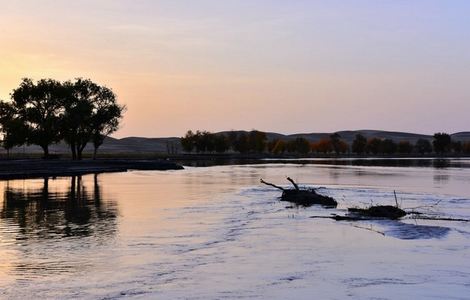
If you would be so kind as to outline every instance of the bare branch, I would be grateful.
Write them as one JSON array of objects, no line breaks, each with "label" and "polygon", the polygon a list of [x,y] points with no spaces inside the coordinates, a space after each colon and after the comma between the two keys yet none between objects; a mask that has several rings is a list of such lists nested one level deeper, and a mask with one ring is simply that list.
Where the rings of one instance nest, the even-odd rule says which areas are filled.
[{"label": "bare branch", "polygon": [[296,184],[294,180],[289,177],[287,177],[287,180],[291,182],[296,190],[298,191],[299,189],[298,185]]},{"label": "bare branch", "polygon": [[279,189],[283,191],[285,191],[285,189],[281,187],[268,182],[266,182],[262,179],[260,179],[260,182],[266,185],[271,186],[275,188]]}]

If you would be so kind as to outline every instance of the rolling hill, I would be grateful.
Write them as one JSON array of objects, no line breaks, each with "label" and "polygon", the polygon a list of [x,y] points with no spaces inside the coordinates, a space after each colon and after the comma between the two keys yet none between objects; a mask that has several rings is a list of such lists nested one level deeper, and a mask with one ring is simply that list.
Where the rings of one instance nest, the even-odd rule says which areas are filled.
[{"label": "rolling hill", "polygon": [[[108,137],[100,149],[100,153],[132,153],[136,154],[143,153],[166,153],[172,149],[178,152],[181,151],[180,141],[179,137],[148,138],[146,137],[128,137],[119,139]],[[391,139],[397,142],[402,141],[407,141],[414,143],[419,139],[425,139],[432,140],[432,136],[428,135],[413,133],[375,130],[355,130],[353,131],[340,131],[336,132],[347,142],[351,144],[357,134],[361,134],[368,138],[372,138]],[[286,135],[273,132],[267,132],[268,140],[278,139],[291,140],[299,137],[303,137],[311,142],[315,142],[323,138],[328,138],[332,133],[301,133]],[[17,147],[12,150],[13,153],[41,153],[42,151],[40,147],[32,145],[33,146]],[[68,146],[63,143],[50,146],[51,153],[69,153]],[[470,132],[459,132],[451,135],[453,140],[470,141]],[[92,146],[88,145],[84,152],[92,152]],[[228,131],[224,131],[217,134],[228,134]],[[247,133],[247,131],[235,131],[238,133],[243,132]],[[0,152],[4,153],[6,151],[1,148]]]}]

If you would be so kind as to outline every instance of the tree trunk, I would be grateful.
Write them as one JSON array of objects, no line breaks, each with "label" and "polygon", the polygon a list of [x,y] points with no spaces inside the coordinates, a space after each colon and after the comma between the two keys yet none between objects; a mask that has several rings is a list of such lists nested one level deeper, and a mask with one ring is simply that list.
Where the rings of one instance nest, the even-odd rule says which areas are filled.
[{"label": "tree trunk", "polygon": [[48,145],[43,145],[41,146],[44,152],[44,157],[45,159],[49,158],[49,150]]},{"label": "tree trunk", "polygon": [[75,143],[71,143],[70,146],[72,154],[72,160],[76,160],[77,158],[76,150],[75,147]]},{"label": "tree trunk", "polygon": [[82,153],[85,147],[86,147],[86,143],[81,144],[77,145],[77,156],[78,160],[81,160],[82,158]]},{"label": "tree trunk", "polygon": [[98,147],[96,146],[94,147],[93,156],[93,160],[96,160]]},{"label": "tree trunk", "polygon": [[81,158],[80,147],[77,145],[75,145],[76,159],[77,160],[81,160]]}]

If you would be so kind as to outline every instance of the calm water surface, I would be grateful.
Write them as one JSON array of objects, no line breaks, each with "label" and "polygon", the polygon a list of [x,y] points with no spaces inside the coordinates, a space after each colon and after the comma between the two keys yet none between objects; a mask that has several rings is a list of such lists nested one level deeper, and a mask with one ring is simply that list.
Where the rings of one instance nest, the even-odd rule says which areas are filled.
[{"label": "calm water surface", "polygon": [[[346,207],[376,204],[394,204],[393,190],[397,191],[398,199],[403,208],[420,210],[428,215],[470,219],[470,170],[468,160],[460,160],[441,165],[417,166],[413,164],[389,167],[365,165],[295,164],[273,164],[219,166],[162,172],[152,171],[94,175],[72,178],[0,181],[0,298],[26,299],[33,298],[58,298],[113,299],[117,298],[200,299],[240,298],[319,299],[376,299],[445,298],[468,299],[470,292],[470,223],[462,222],[420,220],[349,222],[309,218],[315,215],[344,214]],[[303,185],[321,187],[320,192],[335,197],[340,203],[337,209],[326,210],[320,207],[298,208],[278,201],[279,192],[259,184],[260,178],[282,185],[286,184],[285,176],[291,176]]]}]

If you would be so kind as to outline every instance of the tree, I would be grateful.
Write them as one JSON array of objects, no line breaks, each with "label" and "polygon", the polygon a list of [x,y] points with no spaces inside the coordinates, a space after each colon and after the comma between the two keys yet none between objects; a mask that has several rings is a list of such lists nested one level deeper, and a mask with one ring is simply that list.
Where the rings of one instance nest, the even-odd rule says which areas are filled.
[{"label": "tree", "polygon": [[274,154],[281,154],[285,152],[287,147],[286,146],[286,142],[280,139],[275,139],[269,143],[269,152],[273,153]]},{"label": "tree", "polygon": [[398,145],[398,152],[404,154],[408,154],[412,152],[413,151],[413,147],[411,143],[408,141],[400,141]]},{"label": "tree", "polygon": [[119,129],[119,124],[123,116],[123,113],[127,107],[117,104],[116,96],[112,90],[101,85],[97,97],[93,98],[93,108],[91,118],[91,140],[94,146],[93,159],[96,159],[97,151],[99,147],[103,144],[105,138]]},{"label": "tree", "polygon": [[237,134],[237,138],[234,145],[234,150],[241,153],[245,153],[249,151],[250,147],[249,146],[248,135],[244,132],[239,132],[241,133]]},{"label": "tree", "polygon": [[214,144],[214,148],[216,152],[221,153],[226,152],[229,148],[229,144],[228,139],[225,135],[221,134],[214,134],[213,136]]},{"label": "tree", "polygon": [[384,139],[381,144],[381,152],[385,154],[392,154],[396,153],[397,149],[397,145],[393,140],[389,139]]},{"label": "tree", "polygon": [[433,143],[434,151],[439,154],[442,154],[450,151],[452,143],[452,141],[450,135],[446,133],[435,133],[433,137]]},{"label": "tree", "polygon": [[339,153],[344,154],[349,152],[349,147],[348,143],[343,140],[340,140],[337,146],[337,151],[338,149]]},{"label": "tree", "polygon": [[294,140],[289,141],[287,144],[287,148],[288,152],[295,152],[300,154],[304,154],[304,155],[310,152],[311,150],[310,143],[305,138],[299,137]]},{"label": "tree", "polygon": [[470,142],[465,142],[464,144],[463,142],[462,150],[464,153],[469,154],[470,154]]},{"label": "tree", "polygon": [[192,152],[195,146],[195,134],[190,130],[188,130],[185,136],[181,138],[181,145],[184,151],[188,152]]},{"label": "tree", "polygon": [[229,132],[227,137],[228,139],[229,147],[233,149],[235,152],[235,145],[237,140],[237,136],[238,136],[237,132],[236,132],[232,130],[232,131]]},{"label": "tree", "polygon": [[330,141],[334,151],[337,155],[340,153],[340,145],[341,139],[340,141],[341,136],[337,133],[333,133],[335,134],[330,135]]},{"label": "tree", "polygon": [[378,138],[372,138],[368,140],[366,149],[368,153],[371,153],[375,155],[381,152],[382,144],[382,140]]},{"label": "tree", "polygon": [[266,148],[267,140],[267,136],[265,132],[262,132],[257,130],[253,130],[249,133],[248,138],[249,148],[250,150],[258,153],[262,153]]},{"label": "tree", "polygon": [[64,113],[62,120],[62,134],[64,139],[70,146],[73,159],[81,159],[83,150],[90,141],[94,144],[93,160],[96,158],[97,151],[104,141],[107,136],[117,130],[125,107],[117,104],[115,95],[109,88],[101,86],[88,79],[77,78],[74,82],[67,81],[63,84],[67,97],[63,99]]},{"label": "tree", "polygon": [[2,140],[2,147],[6,149],[8,155],[11,148],[22,145],[26,142],[27,131],[23,121],[19,117],[15,108],[11,102],[5,102],[0,100],[0,126],[3,137]]},{"label": "tree", "polygon": [[432,146],[429,140],[423,139],[418,139],[418,140],[415,145],[415,150],[422,155],[426,153],[431,153],[432,151]]},{"label": "tree", "polygon": [[325,154],[330,152],[333,151],[333,147],[331,143],[331,141],[332,140],[324,138],[326,139],[322,139],[317,142],[316,142],[311,145],[312,149],[312,151],[319,153],[323,153]]},{"label": "tree", "polygon": [[463,145],[461,141],[454,141],[451,143],[451,147],[453,152],[458,154],[462,152],[463,148]]},{"label": "tree", "polygon": [[63,101],[66,96],[60,82],[52,79],[42,79],[35,83],[30,79],[25,78],[17,89],[13,90],[12,95],[13,105],[17,111],[20,119],[22,120],[27,132],[27,143],[39,145],[43,149],[46,159],[49,155],[49,145],[61,141],[61,121],[64,110],[62,105]]},{"label": "tree", "polygon": [[356,153],[357,154],[363,154],[366,150],[367,143],[367,139],[362,135],[360,134],[356,134],[355,138],[352,144],[352,152]]}]

